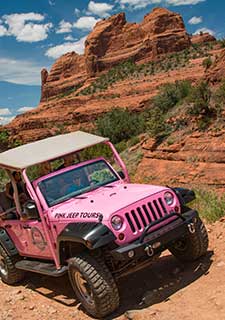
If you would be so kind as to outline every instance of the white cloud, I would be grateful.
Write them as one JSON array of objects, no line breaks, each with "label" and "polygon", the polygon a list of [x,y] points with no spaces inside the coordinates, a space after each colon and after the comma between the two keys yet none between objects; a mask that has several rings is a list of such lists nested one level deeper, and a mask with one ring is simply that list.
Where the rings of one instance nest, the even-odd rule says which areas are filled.
[{"label": "white cloud", "polygon": [[72,30],[72,24],[69,22],[67,22],[63,20],[61,21],[60,21],[59,25],[59,29],[55,32],[58,33],[70,33]]},{"label": "white cloud", "polygon": [[0,125],[5,125],[10,122],[15,118],[13,117],[0,117]]},{"label": "white cloud", "polygon": [[6,28],[2,25],[0,25],[0,36],[4,36],[8,35],[8,32]]},{"label": "white cloud", "polygon": [[35,108],[33,107],[22,107],[18,109],[17,112],[21,112],[21,113],[33,110]]},{"label": "white cloud", "polygon": [[158,4],[162,2],[162,0],[117,0],[117,2],[119,2],[122,9],[125,9],[126,7],[126,6],[130,9],[141,9],[147,7],[149,5],[154,4]]},{"label": "white cloud", "polygon": [[109,15],[109,11],[111,11],[113,7],[113,5],[106,3],[99,3],[92,1],[90,1],[88,5],[88,13],[96,15],[102,18],[110,16]]},{"label": "white cloud", "polygon": [[11,115],[11,110],[10,112],[9,108],[0,108],[0,116],[4,116]]},{"label": "white cloud", "polygon": [[92,30],[95,25],[99,20],[100,19],[95,19],[94,17],[90,16],[84,16],[82,17],[81,17],[75,22],[73,26],[76,28],[84,30]]},{"label": "white cloud", "polygon": [[86,36],[75,42],[67,42],[63,44],[59,45],[56,46],[48,49],[45,54],[47,56],[54,59],[58,58],[65,53],[74,51],[79,54],[83,54],[84,50],[84,45],[86,38]]},{"label": "white cloud", "polygon": [[64,37],[64,40],[67,41],[74,41],[78,40],[71,35],[68,35]]},{"label": "white cloud", "polygon": [[195,5],[202,2],[207,1],[205,0],[166,0],[166,2],[170,5],[176,6],[185,5]]},{"label": "white cloud", "polygon": [[40,24],[34,23],[30,21],[42,22],[45,18],[43,15],[31,12],[32,13],[24,13],[20,14],[16,13],[16,14],[5,15],[2,17],[4,22],[8,29],[4,28],[7,30],[7,35],[6,33],[3,35],[13,36],[20,42],[37,42],[43,40],[45,40],[48,36],[48,34],[49,30],[53,27],[52,23]]},{"label": "white cloud", "polygon": [[136,10],[137,9],[141,9],[147,7],[148,5],[155,4],[165,3],[169,5],[175,6],[186,5],[194,5],[207,0],[117,0],[118,3],[120,3],[121,8],[124,9],[127,7],[132,10],[132,9]]},{"label": "white cloud", "polygon": [[214,36],[215,34],[216,33],[212,30],[208,28],[204,27],[202,28],[201,28],[195,31],[194,35],[196,35],[202,33],[208,33]]},{"label": "white cloud", "polygon": [[23,60],[17,60],[6,58],[1,58],[0,56],[0,66],[1,64],[0,73],[0,81],[6,81],[19,84],[38,85],[40,85],[40,72],[43,66],[37,64],[37,63],[29,61]]},{"label": "white cloud", "polygon": [[31,23],[27,24],[24,27],[16,37],[16,39],[20,42],[36,42],[44,40],[48,37],[48,32],[50,28],[52,28],[53,25],[50,23],[44,25],[40,25]]},{"label": "white cloud", "polygon": [[194,25],[201,23],[203,21],[202,17],[198,17],[194,16],[188,21],[189,24]]}]

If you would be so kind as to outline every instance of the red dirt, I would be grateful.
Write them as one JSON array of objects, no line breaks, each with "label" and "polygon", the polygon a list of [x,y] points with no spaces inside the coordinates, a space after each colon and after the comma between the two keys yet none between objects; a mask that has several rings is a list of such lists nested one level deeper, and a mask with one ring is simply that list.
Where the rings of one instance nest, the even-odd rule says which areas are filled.
[{"label": "red dirt", "polygon": [[[121,297],[121,307],[109,319],[128,320],[126,319],[139,320],[144,320],[148,319],[159,320],[185,320],[196,319],[201,320],[224,319],[225,315],[224,293],[225,289],[225,217],[219,222],[208,226],[210,242],[209,250],[206,256],[202,258],[197,262],[184,265],[180,263],[173,257],[167,253],[151,266],[141,271],[124,278],[120,281],[119,286]],[[31,319],[35,320],[52,318],[50,320],[80,320],[91,319],[83,311],[77,303],[67,277],[56,279],[29,273],[22,284],[18,286],[8,286],[0,282],[1,307],[0,320],[17,320],[22,319],[26,320]]]}]

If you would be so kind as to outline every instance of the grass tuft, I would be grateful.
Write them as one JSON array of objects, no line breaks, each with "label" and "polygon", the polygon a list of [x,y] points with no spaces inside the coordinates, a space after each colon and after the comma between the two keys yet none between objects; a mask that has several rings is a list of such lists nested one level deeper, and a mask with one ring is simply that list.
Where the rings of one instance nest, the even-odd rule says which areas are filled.
[{"label": "grass tuft", "polygon": [[202,189],[203,190],[195,190],[196,194],[196,200],[193,202],[192,207],[193,207],[199,211],[201,217],[205,219],[206,221],[211,223],[216,221],[223,217],[225,214],[225,197],[224,195],[220,196],[214,191],[210,191]]}]

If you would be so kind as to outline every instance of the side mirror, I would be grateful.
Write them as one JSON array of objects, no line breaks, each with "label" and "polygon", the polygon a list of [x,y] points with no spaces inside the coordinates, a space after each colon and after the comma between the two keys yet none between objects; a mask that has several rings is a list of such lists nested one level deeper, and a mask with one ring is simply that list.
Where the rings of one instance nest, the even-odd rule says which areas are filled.
[{"label": "side mirror", "polygon": [[23,206],[24,215],[25,215],[28,220],[33,219],[31,220],[36,220],[40,218],[39,215],[38,210],[34,201],[32,200],[28,200]]},{"label": "side mirror", "polygon": [[123,171],[121,170],[117,172],[122,179],[124,180],[125,179],[125,175]]}]

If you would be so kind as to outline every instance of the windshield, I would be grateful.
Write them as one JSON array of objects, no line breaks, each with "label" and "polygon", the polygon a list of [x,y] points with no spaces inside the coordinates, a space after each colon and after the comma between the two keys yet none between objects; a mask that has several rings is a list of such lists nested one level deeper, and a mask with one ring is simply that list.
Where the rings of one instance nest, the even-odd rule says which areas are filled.
[{"label": "windshield", "polygon": [[50,207],[64,201],[95,189],[113,182],[119,180],[117,176],[104,160],[99,160],[62,173],[42,181],[38,183],[38,185],[49,207]]}]

